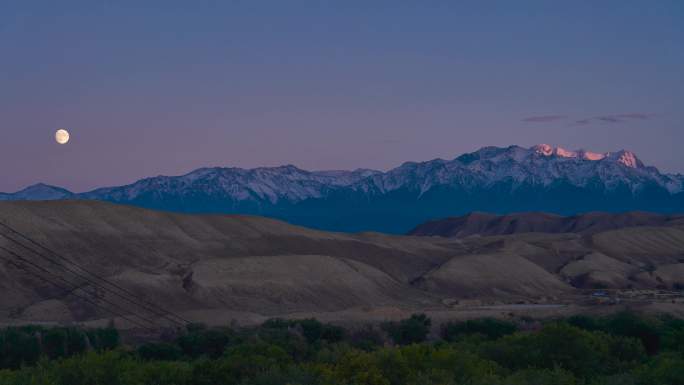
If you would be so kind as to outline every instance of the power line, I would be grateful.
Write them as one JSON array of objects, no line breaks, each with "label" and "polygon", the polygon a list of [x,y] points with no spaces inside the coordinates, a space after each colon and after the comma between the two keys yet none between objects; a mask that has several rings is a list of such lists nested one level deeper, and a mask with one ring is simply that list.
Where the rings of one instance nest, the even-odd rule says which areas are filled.
[{"label": "power line", "polygon": [[[113,294],[120,298],[125,300],[128,302],[136,304],[135,302],[113,291],[111,291],[103,287],[98,283],[89,278],[82,275],[69,268],[38,252],[34,249],[23,244],[9,237],[4,234],[0,233],[1,236],[27,250],[72,273],[78,278],[80,278],[89,283],[95,288],[103,290],[104,292]],[[73,285],[74,284],[52,272],[37,265],[33,265],[38,268],[59,278]],[[155,322],[145,318],[145,317],[140,316],[138,317],[144,319],[150,323],[156,325]],[[0,246],[1,249],[11,252],[4,248]],[[116,305],[120,308],[120,306]]]},{"label": "power line", "polygon": [[0,221],[0,225],[15,234],[34,245],[48,252],[63,261],[74,266],[80,270],[93,277],[126,294],[125,296],[116,291],[104,287],[99,283],[81,273],[74,270],[28,246],[4,234],[0,233],[1,236],[29,251],[54,264],[89,282],[93,285],[99,286],[102,290],[107,291],[128,302],[147,310],[156,315],[164,318],[180,326],[184,326],[190,322],[182,317],[160,306],[151,303],[143,299],[137,300],[131,298],[137,298],[135,294],[115,283],[103,277],[88,270],[51,249],[43,245],[32,239],[8,225]]},{"label": "power line", "polygon": [[[39,274],[34,272],[18,263],[10,259],[0,257],[2,259],[18,268],[23,270],[30,274],[58,288],[65,291],[67,295],[71,295],[87,302],[98,308],[102,309],[131,323],[143,329],[151,331],[154,330],[121,313],[109,309],[86,297],[76,294],[75,291],[80,289],[84,291],[81,287],[66,288],[55,282]],[[52,274],[50,272],[31,262],[10,250],[0,246],[0,249],[23,262],[49,274]],[[103,299],[104,302],[109,302]],[[114,306],[118,307],[115,303]]]},{"label": "power line", "polygon": [[[103,277],[88,270],[51,249],[41,244],[6,224],[0,221],[0,226],[5,228],[34,245],[46,251],[69,264],[73,265],[80,270],[93,277],[106,283],[110,286],[117,289],[133,298],[137,298],[137,294],[133,293],[117,284]],[[157,305],[151,303],[143,299],[140,300],[143,304],[135,300],[125,297],[113,290],[111,290],[112,293],[124,299],[153,313],[158,316],[161,316],[181,326],[191,322],[178,315]],[[54,264],[58,265],[93,284],[98,285],[87,277],[36,251],[5,235],[0,233],[0,235],[13,242],[19,244],[24,248],[29,250]],[[182,323],[168,317],[169,314],[182,321]],[[102,288],[104,291],[109,289]]]},{"label": "power line", "polygon": [[[43,272],[51,275],[70,286],[67,290],[74,291],[79,289],[85,293],[88,294],[82,287],[66,279],[55,273],[51,272],[45,268],[27,259],[7,248],[0,246],[0,250],[2,250],[14,257],[27,264]],[[115,303],[110,301],[105,298],[99,298],[104,302],[119,309],[119,310],[128,311],[128,310]],[[134,312],[129,311],[129,312],[142,320],[146,321],[152,325],[157,326],[155,322],[149,319]],[[60,288],[65,289],[61,285]]]}]

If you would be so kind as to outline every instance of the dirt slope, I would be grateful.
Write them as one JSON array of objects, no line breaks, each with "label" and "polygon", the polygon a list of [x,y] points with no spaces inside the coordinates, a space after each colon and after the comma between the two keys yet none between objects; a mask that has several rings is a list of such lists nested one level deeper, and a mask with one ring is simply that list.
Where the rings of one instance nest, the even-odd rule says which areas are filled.
[{"label": "dirt slope", "polygon": [[412,235],[452,237],[460,238],[475,235],[481,236],[515,234],[531,232],[548,233],[570,233],[591,234],[605,231],[630,227],[649,226],[669,226],[684,225],[684,215],[666,215],[644,212],[610,213],[595,212],[566,217],[547,213],[531,213],[516,213],[502,216],[484,213],[472,213],[464,216],[435,220],[419,225],[408,234]]},{"label": "dirt slope", "polygon": [[[548,234],[532,233],[463,238],[392,236],[373,233],[351,234],[316,231],[261,217],[175,214],[99,202],[65,201],[57,202],[0,202],[0,221],[99,275],[107,278],[142,299],[198,321],[245,317],[253,319],[291,314],[327,313],[387,308],[436,309],[448,301],[479,298],[500,301],[534,300],[551,296],[561,298],[577,296],[581,289],[604,288],[674,288],[684,285],[684,230],[679,227],[637,227],[590,234]],[[113,318],[112,314],[36,277],[36,269],[0,250],[0,322],[40,321],[63,322]],[[22,240],[0,226],[0,245],[81,287],[73,293],[84,293],[103,307],[116,303],[129,313],[141,313],[156,320],[158,317],[68,272],[4,237]]]}]

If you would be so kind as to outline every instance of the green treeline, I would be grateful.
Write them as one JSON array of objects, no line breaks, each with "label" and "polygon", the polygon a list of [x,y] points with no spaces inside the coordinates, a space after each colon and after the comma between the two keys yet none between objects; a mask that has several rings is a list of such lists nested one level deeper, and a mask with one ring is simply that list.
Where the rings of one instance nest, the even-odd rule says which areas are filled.
[{"label": "green treeline", "polygon": [[515,322],[487,319],[442,324],[438,337],[432,333],[432,321],[424,315],[417,314],[405,320],[351,329],[345,329],[313,320],[270,320],[258,327],[241,329],[209,328],[199,325],[190,325],[182,332],[161,342],[149,343],[134,347],[120,346],[118,333],[112,328],[89,330],[32,327],[8,328],[0,331],[0,384],[129,385],[167,384],[188,385],[217,385],[221,384],[252,385],[447,385],[451,384],[488,385],[635,385],[684,384],[684,320],[667,317],[645,318],[627,312],[600,318],[580,316],[544,322],[529,320]]},{"label": "green treeline", "polygon": [[67,328],[61,327],[46,328],[39,326],[24,326],[22,327],[10,327],[0,331],[0,369],[15,369],[36,364],[41,358],[52,360],[78,355],[90,350],[100,351],[116,349],[119,345],[119,332],[113,328],[94,329],[86,330],[71,327]]}]

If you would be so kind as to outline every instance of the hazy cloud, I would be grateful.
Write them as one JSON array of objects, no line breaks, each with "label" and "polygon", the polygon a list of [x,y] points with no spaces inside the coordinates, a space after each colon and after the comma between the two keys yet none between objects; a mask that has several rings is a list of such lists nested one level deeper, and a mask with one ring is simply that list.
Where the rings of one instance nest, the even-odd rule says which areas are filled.
[{"label": "hazy cloud", "polygon": [[652,118],[656,114],[646,113],[621,113],[623,114],[604,115],[581,119],[575,121],[575,124],[581,125],[585,125],[593,122],[610,123],[608,124],[619,123],[623,123],[632,120],[646,120]]},{"label": "hazy cloud", "polygon": [[[657,115],[652,113],[630,112],[632,113],[626,113],[603,115],[596,116],[578,119],[574,121],[573,125],[587,125],[593,123],[604,123],[609,124],[622,123],[634,120],[647,120]],[[569,119],[575,119],[564,115],[539,115],[537,116],[530,116],[522,119],[523,122],[544,123],[554,122]]]},{"label": "hazy cloud", "polygon": [[522,119],[522,121],[527,122],[551,122],[566,119],[567,117],[563,115],[544,115],[542,116],[532,116]]},{"label": "hazy cloud", "polygon": [[614,116],[618,118],[636,119],[645,120],[653,117],[657,115],[656,114],[650,113],[627,113],[623,114],[619,114]]},{"label": "hazy cloud", "polygon": [[620,119],[612,116],[598,116],[600,117],[596,117],[593,119],[598,120],[603,122],[612,123],[616,123],[621,121]]}]

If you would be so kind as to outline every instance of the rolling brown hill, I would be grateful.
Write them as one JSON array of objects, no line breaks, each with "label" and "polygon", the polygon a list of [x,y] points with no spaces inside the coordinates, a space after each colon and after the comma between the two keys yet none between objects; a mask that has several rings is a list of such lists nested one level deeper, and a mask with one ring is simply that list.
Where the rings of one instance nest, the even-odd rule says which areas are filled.
[{"label": "rolling brown hill", "polygon": [[567,217],[554,214],[530,212],[501,215],[475,212],[464,216],[446,218],[427,222],[418,226],[409,232],[409,235],[453,237],[460,238],[475,235],[481,236],[515,234],[531,232],[548,233],[570,233],[589,234],[630,227],[649,226],[684,226],[684,215],[667,215],[645,212],[612,213],[594,212]]},{"label": "rolling brown hill", "polygon": [[[458,301],[478,299],[507,303],[578,297],[583,289],[608,288],[676,289],[684,286],[684,227],[669,222],[669,226],[636,227],[583,234],[566,233],[556,234],[533,233],[456,238],[387,235],[375,233],[346,234],[311,230],[264,217],[176,214],[92,201],[62,201],[54,202],[0,202],[0,222],[75,263],[60,267],[43,257],[53,255],[0,225],[0,251],[0,322],[67,322],[118,318],[109,311],[116,304],[124,315],[142,314],[161,323],[163,317],[120,298],[99,281],[91,282],[72,273],[81,267],[111,281],[136,298],[167,309],[191,321],[217,322],[302,314],[329,314],[338,312],[392,308],[413,309],[444,309]],[[75,286],[45,281],[40,277],[49,276],[52,281],[66,279]]]}]

